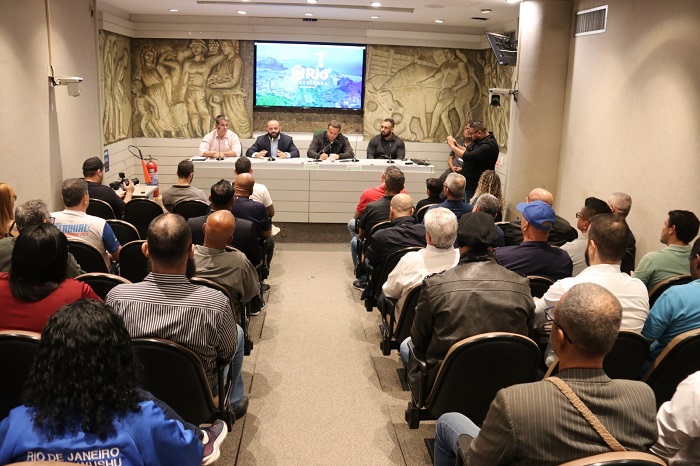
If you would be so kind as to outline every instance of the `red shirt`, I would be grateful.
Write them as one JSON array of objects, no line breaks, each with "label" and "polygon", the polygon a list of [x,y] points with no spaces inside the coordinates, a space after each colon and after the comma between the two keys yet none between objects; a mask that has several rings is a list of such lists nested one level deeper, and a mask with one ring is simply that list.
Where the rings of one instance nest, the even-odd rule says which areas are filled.
[{"label": "red shirt", "polygon": [[92,299],[102,301],[87,284],[68,278],[62,283],[50,294],[41,300],[34,302],[30,302],[19,300],[12,295],[9,284],[9,274],[0,272],[0,330],[20,330],[42,332],[50,316],[62,306],[76,301],[82,298]]},{"label": "red shirt", "polygon": [[[358,203],[356,209],[361,215],[368,203],[378,200],[384,196],[385,191],[385,187],[383,184],[376,187],[369,188],[364,190]],[[400,193],[407,194],[409,193],[404,189]]]}]

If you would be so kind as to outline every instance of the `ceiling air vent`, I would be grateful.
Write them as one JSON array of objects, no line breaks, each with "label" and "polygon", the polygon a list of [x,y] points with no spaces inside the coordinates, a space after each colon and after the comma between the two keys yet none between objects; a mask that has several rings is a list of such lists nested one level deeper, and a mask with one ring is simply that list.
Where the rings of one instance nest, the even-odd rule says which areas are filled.
[{"label": "ceiling air vent", "polygon": [[576,13],[575,28],[574,36],[579,36],[602,33],[606,30],[608,6],[603,6],[580,11]]},{"label": "ceiling air vent", "polygon": [[472,17],[469,19],[475,20],[482,21],[486,21],[489,19],[482,17]]}]

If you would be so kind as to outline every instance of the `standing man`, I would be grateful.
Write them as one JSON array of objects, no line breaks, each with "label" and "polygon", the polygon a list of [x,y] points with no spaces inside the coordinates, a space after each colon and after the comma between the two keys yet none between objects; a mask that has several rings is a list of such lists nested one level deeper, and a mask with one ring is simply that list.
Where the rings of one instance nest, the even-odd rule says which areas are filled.
[{"label": "standing man", "polygon": [[162,197],[162,201],[165,208],[170,212],[175,204],[183,200],[199,200],[208,204],[207,196],[201,189],[191,186],[194,174],[194,164],[189,160],[183,160],[178,164],[177,171],[178,183],[164,190]]},{"label": "standing man", "polygon": [[339,121],[335,120],[331,120],[328,124],[327,131],[313,137],[312,141],[307,152],[307,157],[320,160],[325,160],[329,158],[333,160],[354,158],[354,153],[347,137],[340,133],[341,129],[341,125]]},{"label": "standing man", "polygon": [[251,147],[247,149],[245,156],[261,158],[265,157],[274,158],[299,158],[299,152],[295,145],[291,136],[281,133],[281,127],[279,121],[275,120],[270,120],[267,124],[267,134],[259,136]]},{"label": "standing man", "polygon": [[640,279],[650,291],[658,283],[673,276],[689,274],[689,267],[688,258],[691,251],[691,243],[699,231],[700,223],[697,217],[693,212],[682,210],[674,210],[669,212],[661,232],[660,242],[668,246],[660,250],[648,253],[643,257],[634,272],[634,277]]},{"label": "standing man", "polygon": [[238,157],[241,153],[241,145],[239,137],[232,131],[228,129],[229,123],[229,118],[224,115],[218,115],[215,120],[215,130],[205,135],[199,147],[199,155],[215,159],[222,159],[226,157]]},{"label": "standing man", "polygon": [[[476,190],[480,176],[485,170],[495,170],[495,165],[499,155],[499,146],[492,132],[487,131],[485,124],[481,121],[477,120],[470,123],[470,136],[472,141],[466,148],[462,154],[463,162],[463,167],[461,173],[466,178],[466,199],[471,199]],[[459,151],[455,151],[456,156]]]},{"label": "standing man", "polygon": [[110,204],[114,212],[117,219],[121,219],[123,216],[125,204],[131,200],[135,187],[133,183],[127,179],[124,180],[124,198],[120,198],[112,188],[103,185],[104,173],[104,165],[101,159],[97,157],[91,157],[84,161],[82,169],[84,178],[87,182],[88,186],[89,197],[92,198],[102,200]]},{"label": "standing man", "polygon": [[405,145],[404,141],[393,133],[395,122],[392,118],[387,118],[382,121],[380,134],[372,138],[369,142],[367,148],[367,159],[399,159],[403,160],[405,156]]}]

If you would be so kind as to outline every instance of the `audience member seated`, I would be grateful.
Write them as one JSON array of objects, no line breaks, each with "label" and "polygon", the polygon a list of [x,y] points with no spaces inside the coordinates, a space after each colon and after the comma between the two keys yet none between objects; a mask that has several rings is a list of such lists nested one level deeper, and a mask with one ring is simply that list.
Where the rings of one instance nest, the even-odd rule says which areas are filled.
[{"label": "audience member seated", "polygon": [[517,273],[528,276],[532,275],[545,277],[555,280],[571,276],[573,267],[571,259],[565,251],[551,246],[547,241],[548,235],[555,221],[555,213],[550,205],[542,201],[533,201],[529,203],[518,203],[516,209],[523,213],[523,219],[520,224],[524,239],[522,244],[503,247],[495,249],[495,256],[499,264]]},{"label": "audience member seated", "polygon": [[373,235],[371,243],[367,249],[366,256],[370,264],[375,267],[384,261],[389,254],[404,248],[413,246],[426,247],[426,231],[424,225],[416,224],[412,216],[414,211],[411,197],[407,194],[398,194],[391,199],[389,220],[392,222],[389,227],[379,231]]},{"label": "audience member seated", "polygon": [[[34,199],[36,200],[30,200],[20,205],[15,208],[15,222],[18,236],[29,227],[53,222],[46,203],[42,200]],[[0,272],[11,272],[12,254],[16,241],[17,237],[9,237],[0,240]],[[69,251],[67,255],[66,272],[66,276],[70,278],[74,278],[84,273],[80,266]]]},{"label": "audience member seated", "polygon": [[[255,226],[257,234],[263,242],[263,252],[266,258],[266,262],[268,267],[270,266],[274,251],[274,242],[272,238],[271,225],[271,221],[263,204],[250,198],[254,190],[255,181],[253,175],[249,173],[244,173],[237,176],[234,182],[234,203],[231,211],[234,217],[251,221]],[[264,289],[268,289],[269,285],[264,285]]]},{"label": "audience member seated", "polygon": [[61,308],[49,321],[41,337],[36,358],[30,371],[24,395],[25,404],[14,409],[0,425],[0,464],[38,459],[37,451],[44,458],[84,464],[173,464],[194,466],[213,463],[219,456],[219,446],[227,434],[226,424],[218,420],[210,427],[203,430],[184,421],[170,407],[136,385],[139,375],[139,367],[132,349],[130,337],[121,318],[101,302],[81,300]]},{"label": "audience member seated", "polygon": [[187,221],[191,229],[193,244],[203,245],[204,241],[204,237],[203,226],[211,213],[220,210],[226,210],[230,211],[233,205],[234,193],[233,186],[228,180],[222,179],[211,186],[209,199],[210,205],[210,212],[202,216],[189,218]]},{"label": "audience member seated", "polygon": [[205,370],[213,394],[218,394],[217,375],[217,360],[232,360],[234,386],[231,396],[231,404],[238,419],[247,412],[248,400],[245,396],[241,371],[243,359],[243,330],[235,323],[234,316],[227,297],[219,291],[190,283],[185,273],[194,272],[193,253],[190,230],[182,216],[166,213],[153,220],[149,226],[147,240],[143,247],[143,253],[150,259],[151,271],[141,283],[119,285],[110,291],[105,301],[123,318],[126,327],[133,338],[156,337],[172,340],[189,348],[199,355]]},{"label": "audience member seated", "polygon": [[486,170],[481,175],[475,192],[473,196],[468,202],[474,206],[479,197],[483,194],[489,194],[495,196],[499,202],[500,206],[500,210],[495,217],[495,221],[498,222],[502,221],[503,213],[505,210],[505,203],[500,176],[493,170]]},{"label": "audience member seated", "polygon": [[194,245],[194,262],[196,269],[196,276],[209,279],[225,287],[233,299],[246,304],[259,293],[259,283],[256,270],[243,253],[236,251],[226,251],[226,247],[232,240],[236,224],[235,218],[231,212],[226,210],[218,210],[209,215],[204,226],[204,245]]},{"label": "audience member seated", "polygon": [[[591,218],[587,233],[587,253],[590,265],[577,276],[560,280],[553,284],[536,304],[535,315],[535,327],[546,322],[546,310],[556,306],[566,292],[577,284],[591,282],[602,286],[612,293],[619,300],[622,310],[622,329],[636,332],[640,332],[649,312],[649,303],[647,290],[639,280],[621,272],[620,263],[627,247],[629,230],[624,220],[612,214],[600,214]],[[550,350],[545,358],[548,366],[555,359]]]},{"label": "audience member seated", "polygon": [[[358,202],[354,216],[348,223],[348,227],[351,237],[355,237],[356,233],[356,224],[364,211],[364,210],[369,203],[381,199],[385,194],[385,180],[387,173],[392,172],[400,171],[400,169],[393,165],[389,165],[383,172],[380,178],[381,184],[375,187],[365,189],[361,195],[359,202]],[[407,194],[408,192],[402,188],[401,193]]]},{"label": "audience member seated", "polygon": [[[616,192],[609,197],[607,201],[613,214],[614,214],[626,221],[627,217],[631,210],[632,200],[628,193]],[[622,259],[621,268],[623,272],[628,273],[634,270],[636,254],[636,240],[632,231],[630,229],[630,237],[627,249],[628,254]]]},{"label": "audience member seated", "polygon": [[[532,328],[532,315],[534,308],[527,279],[497,264],[488,251],[496,239],[493,218],[488,214],[478,212],[465,214],[459,222],[457,240],[461,256],[459,262],[455,267],[429,277],[424,280],[410,335],[417,355],[424,356],[427,363],[430,377],[427,386],[431,386],[442,361],[452,345],[465,338],[487,332],[510,332],[528,336]],[[408,365],[408,338],[400,345],[400,357]],[[417,368],[408,366],[409,379]]]},{"label": "audience member seated", "polygon": [[246,150],[246,157],[256,157],[260,158],[264,157],[273,158],[298,158],[300,155],[298,150],[293,141],[291,136],[281,133],[281,127],[279,121],[275,120],[271,120],[267,122],[267,133],[258,137],[251,147]]},{"label": "audience member seated", "polygon": [[[491,215],[495,220],[501,211],[501,204],[497,197],[491,194],[485,193],[478,197],[474,205],[473,212],[482,212]],[[497,238],[494,247],[501,247],[505,246],[505,234],[498,225],[495,225],[495,230]]]},{"label": "audience member seated", "polygon": [[[553,246],[560,246],[568,242],[575,240],[578,236],[577,230],[571,226],[569,222],[560,216],[555,215],[555,220],[547,238],[547,242]],[[522,232],[520,226],[520,221],[513,221],[508,225],[512,227],[506,232],[506,245],[515,245],[520,244],[523,240]],[[545,202],[553,207],[554,203],[553,195],[548,191],[542,188],[535,188],[527,196],[525,202],[529,203],[537,200]]]},{"label": "audience member seated", "polygon": [[110,260],[118,261],[121,246],[110,226],[104,219],[86,214],[89,201],[87,182],[82,178],[65,179],[62,185],[62,198],[66,209],[50,214],[55,220],[55,224],[66,236],[80,239],[89,243],[96,247],[102,254],[108,269],[110,268]]},{"label": "audience member seated", "polygon": [[689,274],[688,258],[691,251],[690,244],[697,235],[700,227],[700,222],[693,212],[681,210],[674,210],[669,212],[661,232],[660,242],[668,246],[660,250],[647,253],[641,260],[634,271],[634,276],[643,282],[650,291],[658,283],[673,276]]},{"label": "audience member seated", "polygon": [[669,465],[688,465],[700,463],[700,424],[698,420],[700,413],[700,372],[695,372],[679,384],[671,400],[664,403],[659,409],[656,420],[658,435],[657,441],[651,448],[651,453],[663,458]]},{"label": "audience member seated", "polygon": [[426,210],[419,213],[420,209],[428,205],[438,204],[443,201],[441,195],[443,191],[444,183],[440,178],[428,178],[426,181],[426,193],[429,197],[419,200],[415,207],[416,215],[416,220],[418,223],[422,223]]},{"label": "audience member seated", "polygon": [[[377,200],[369,203],[365,208],[359,220],[358,227],[358,234],[351,239],[351,252],[354,268],[357,268],[358,262],[358,240],[368,238],[372,228],[381,222],[390,220],[390,210],[392,198],[404,189],[405,177],[402,171],[397,167],[392,167],[392,170],[386,169],[384,179],[384,196]],[[358,289],[364,289],[366,285],[366,277],[361,277],[354,281],[353,286]]]},{"label": "audience member seated", "polygon": [[561,246],[561,249],[565,250],[569,255],[573,263],[573,271],[572,276],[576,276],[587,267],[585,255],[587,244],[586,233],[590,224],[590,220],[594,215],[606,213],[612,213],[609,205],[603,201],[594,197],[590,197],[585,200],[584,205],[576,215],[577,221],[577,228],[581,233],[578,238]]},{"label": "audience member seated", "polygon": [[178,183],[164,190],[162,194],[162,199],[163,205],[168,211],[172,211],[175,204],[184,200],[199,200],[208,203],[206,195],[202,190],[191,185],[194,175],[194,164],[189,160],[183,160],[178,164],[177,171]]},{"label": "audience member seated", "polygon": [[67,237],[51,224],[46,223],[24,229],[15,244],[12,254],[12,265],[10,274],[0,272],[0,329],[24,330],[38,332],[42,331],[49,317],[62,306],[82,298],[101,300],[87,284],[66,277],[66,266],[68,251]]},{"label": "audience member seated", "polygon": [[439,207],[443,207],[448,209],[454,213],[458,221],[460,220],[462,215],[472,211],[472,206],[464,201],[466,181],[462,175],[455,173],[450,173],[445,180],[444,185],[443,193],[445,197],[444,201],[429,208],[428,210]]},{"label": "audience member seated", "polygon": [[620,304],[612,294],[599,285],[589,283],[577,285],[570,289],[550,314],[553,322],[551,344],[559,358],[559,372],[557,377],[533,383],[517,385],[500,390],[492,403],[481,429],[460,413],[448,413],[441,416],[436,426],[435,466],[451,466],[455,464],[458,437],[463,434],[468,435],[471,441],[466,451],[466,465],[484,465],[515,464],[544,466],[555,465],[596,454],[608,452],[612,449],[564,393],[568,387],[593,414],[614,439],[625,449],[633,451],[646,451],[657,439],[655,419],[656,405],[653,390],[643,382],[624,380],[611,380],[603,370],[603,359],[613,346],[620,328],[621,312]]},{"label": "audience member seated", "polygon": [[694,281],[684,285],[676,285],[665,291],[656,301],[650,311],[642,330],[642,335],[653,342],[651,346],[649,365],[654,361],[675,336],[690,330],[700,328],[700,237],[693,245],[690,255],[690,273]]},{"label": "audience member seated", "polygon": [[459,260],[459,250],[454,247],[457,236],[457,223],[456,218],[452,212],[444,208],[431,209],[425,216],[425,238],[427,245],[424,249],[408,253],[403,256],[390,274],[382,288],[384,297],[397,298],[396,310],[402,309],[409,292],[413,287],[421,283],[426,276],[430,274],[442,272],[455,266]]},{"label": "audience member seated", "polygon": [[13,236],[13,226],[15,218],[13,214],[14,210],[14,203],[17,197],[15,192],[8,184],[0,182],[0,239],[1,239]]},{"label": "audience member seated", "polygon": [[123,187],[123,198],[118,195],[111,187],[103,185],[104,177],[104,165],[101,159],[97,157],[91,157],[84,161],[82,168],[83,175],[88,185],[89,198],[102,200],[110,204],[117,220],[123,217],[125,204],[131,200],[136,186],[128,179],[124,180]]},{"label": "audience member seated", "polygon": [[[272,199],[266,186],[261,183],[255,182],[252,195],[251,194],[250,199],[260,202],[265,206],[269,218],[274,217],[275,211]],[[240,174],[247,173],[253,174],[253,169],[250,160],[246,157],[241,157],[236,160],[235,164],[234,173],[236,176]]]}]

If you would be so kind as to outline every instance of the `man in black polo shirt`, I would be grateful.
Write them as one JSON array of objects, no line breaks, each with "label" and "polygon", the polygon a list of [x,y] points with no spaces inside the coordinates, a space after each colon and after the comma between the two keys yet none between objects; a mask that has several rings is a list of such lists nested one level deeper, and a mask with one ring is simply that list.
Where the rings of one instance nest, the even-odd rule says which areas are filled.
[{"label": "man in black polo shirt", "polygon": [[390,118],[385,118],[381,125],[381,134],[377,135],[370,140],[367,147],[367,159],[404,159],[405,155],[405,145],[404,141],[393,133],[395,121]]},{"label": "man in black polo shirt", "polygon": [[411,197],[407,194],[398,194],[392,198],[390,205],[390,218],[391,226],[375,233],[372,238],[372,242],[367,249],[366,256],[370,264],[375,267],[385,260],[388,255],[394,252],[407,247],[413,246],[426,247],[425,226],[420,224],[416,224],[413,218],[413,209]]},{"label": "man in black polo shirt", "polygon": [[133,183],[128,179],[124,181],[124,195],[123,199],[118,196],[112,188],[103,185],[104,173],[104,165],[101,159],[97,157],[91,157],[84,161],[82,169],[85,181],[87,180],[89,197],[93,199],[99,199],[109,203],[113,210],[117,219],[121,219],[123,216],[125,204],[131,200],[135,187]]}]

